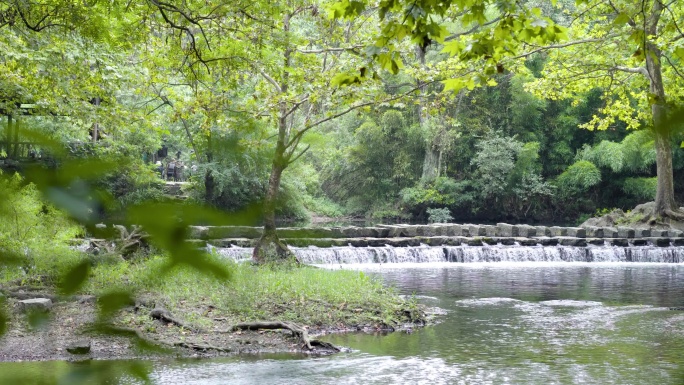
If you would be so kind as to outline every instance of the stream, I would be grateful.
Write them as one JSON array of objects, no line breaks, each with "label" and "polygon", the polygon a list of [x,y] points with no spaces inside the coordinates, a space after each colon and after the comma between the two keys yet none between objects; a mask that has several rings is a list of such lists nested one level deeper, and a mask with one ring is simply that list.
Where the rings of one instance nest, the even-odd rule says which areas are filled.
[{"label": "stream", "polygon": [[[669,309],[684,306],[684,264],[675,263],[506,261],[461,263],[446,262],[400,263],[325,264],[327,268],[357,269],[379,276],[406,295],[415,295],[421,303],[445,310],[438,325],[390,334],[348,334],[325,336],[323,340],[351,348],[352,352],[326,357],[309,357],[286,355],[270,355],[224,358],[207,360],[177,359],[147,361],[154,384],[545,384],[684,384],[684,311]],[[64,362],[0,363],[0,371],[7,374],[12,371],[35,372],[37,385],[47,373],[59,373],[75,366]],[[140,382],[116,371],[115,361],[108,383],[135,384]],[[65,384],[78,383],[75,376]],[[98,365],[93,362],[78,365]]]}]

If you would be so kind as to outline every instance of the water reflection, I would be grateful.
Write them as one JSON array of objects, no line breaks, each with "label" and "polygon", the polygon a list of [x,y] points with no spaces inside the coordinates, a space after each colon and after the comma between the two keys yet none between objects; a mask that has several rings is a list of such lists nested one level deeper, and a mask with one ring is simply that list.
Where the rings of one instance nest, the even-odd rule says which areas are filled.
[{"label": "water reflection", "polygon": [[[440,324],[408,333],[335,335],[325,337],[328,341],[353,348],[354,352],[330,357],[312,358],[285,356],[244,357],[212,360],[166,360],[152,362],[152,381],[158,384],[539,384],[684,384],[684,312],[667,309],[684,306],[684,266],[668,264],[566,263],[468,264],[366,265],[346,266],[376,274],[398,287],[403,294],[418,294],[421,302],[447,310]],[[0,364],[0,373],[30,367],[46,370],[63,370],[64,363],[30,363],[26,364]],[[141,383],[133,378],[113,376],[118,383],[135,384]]]}]

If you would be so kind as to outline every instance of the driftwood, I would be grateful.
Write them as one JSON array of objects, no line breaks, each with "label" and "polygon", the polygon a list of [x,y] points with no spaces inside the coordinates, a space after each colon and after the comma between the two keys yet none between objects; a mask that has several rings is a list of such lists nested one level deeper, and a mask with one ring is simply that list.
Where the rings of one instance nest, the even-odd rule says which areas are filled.
[{"label": "driftwood", "polygon": [[294,336],[299,338],[302,342],[304,347],[311,351],[315,350],[314,347],[315,346],[334,352],[339,352],[340,349],[329,343],[318,340],[313,340],[308,337],[308,333],[306,329],[293,323],[277,321],[266,322],[268,321],[263,321],[261,322],[239,323],[229,328],[229,331],[247,330],[274,330],[281,329],[290,330]]},{"label": "driftwood", "polygon": [[172,316],[170,312],[166,309],[157,307],[152,310],[149,314],[150,317],[167,323],[173,324],[177,326],[197,333],[201,333],[201,330],[190,326]]},{"label": "driftwood", "polygon": [[116,225],[113,227],[119,232],[118,237],[111,239],[91,239],[91,249],[102,250],[108,254],[120,255],[125,258],[132,253],[146,245],[146,241],[149,236],[144,232],[140,226],[133,226],[130,230],[125,227],[126,226]]}]

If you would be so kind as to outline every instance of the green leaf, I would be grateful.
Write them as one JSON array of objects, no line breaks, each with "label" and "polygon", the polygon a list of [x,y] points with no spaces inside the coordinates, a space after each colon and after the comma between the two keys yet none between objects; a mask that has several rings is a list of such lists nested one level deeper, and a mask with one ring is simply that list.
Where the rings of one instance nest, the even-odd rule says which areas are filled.
[{"label": "green leaf", "polygon": [[68,295],[73,293],[80,289],[87,279],[90,273],[91,266],[89,261],[85,260],[75,266],[66,274],[62,278],[59,285],[59,288],[62,294]]},{"label": "green leaf", "polygon": [[98,302],[100,314],[100,318],[108,318],[121,309],[127,306],[135,305],[135,302],[131,295],[128,291],[119,290],[115,290],[102,295],[98,298]]}]

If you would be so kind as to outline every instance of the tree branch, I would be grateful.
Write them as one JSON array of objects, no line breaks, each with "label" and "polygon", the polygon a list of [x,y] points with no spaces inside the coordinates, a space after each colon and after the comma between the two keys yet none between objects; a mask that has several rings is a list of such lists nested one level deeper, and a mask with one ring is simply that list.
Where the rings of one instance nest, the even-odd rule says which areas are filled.
[{"label": "tree branch", "polygon": [[282,93],[282,89],[275,79],[274,79],[264,71],[260,69],[259,68],[259,73],[270,83],[272,84],[278,93]]}]

